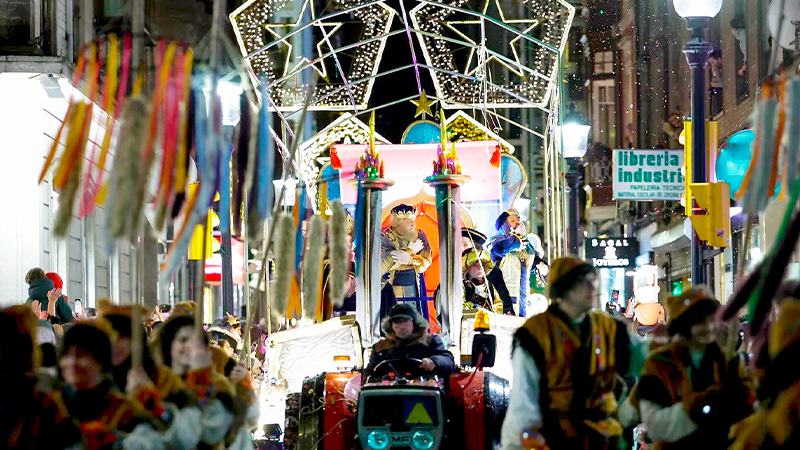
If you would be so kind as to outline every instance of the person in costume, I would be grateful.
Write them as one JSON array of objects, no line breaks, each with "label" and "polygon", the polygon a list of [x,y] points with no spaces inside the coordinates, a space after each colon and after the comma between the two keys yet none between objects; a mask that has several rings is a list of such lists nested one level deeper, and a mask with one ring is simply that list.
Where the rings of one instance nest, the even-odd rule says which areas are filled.
[{"label": "person in costume", "polygon": [[[236,428],[245,421],[242,416],[246,411],[240,409],[237,400],[237,390],[234,384],[228,377],[214,369],[213,352],[205,334],[198,334],[193,317],[173,312],[170,318],[158,332],[157,343],[163,364],[170,368],[200,400],[203,410],[202,445],[209,446],[240,441],[247,434],[245,428]],[[204,421],[206,417],[213,420]],[[218,351],[225,356],[223,350]]]},{"label": "person in costume", "polygon": [[557,258],[552,264],[548,279],[548,292],[552,302],[546,311],[528,319],[515,334],[512,356],[513,382],[508,410],[501,432],[503,450],[538,449],[550,448],[556,450],[617,448],[623,429],[616,418],[616,403],[615,392],[619,378],[635,373],[636,365],[632,361],[643,358],[643,349],[637,348],[629,337],[625,324],[604,312],[591,310],[598,298],[597,276],[595,268],[578,257]]},{"label": "person in costume", "polygon": [[36,332],[36,319],[28,307],[19,305],[0,311],[0,382],[4,388],[0,392],[0,448],[17,450],[42,449],[63,449],[81,445],[81,434],[75,422],[71,420],[63,404],[58,396],[37,389],[36,341],[34,337]]},{"label": "person in costume", "polygon": [[800,285],[793,283],[792,290],[786,293],[773,313],[768,336],[768,355],[769,361],[764,372],[764,380],[758,392],[759,408],[754,414],[732,428],[732,434],[735,440],[729,449],[734,450],[760,449],[764,450],[800,448],[800,370],[800,366],[797,362],[800,357],[800,293]]},{"label": "person in costume", "polygon": [[77,423],[82,433],[84,449],[107,449],[118,448],[127,441],[147,443],[150,448],[161,448],[164,444],[161,434],[155,430],[159,423],[140,406],[126,397],[116,388],[110,375],[113,368],[112,357],[112,347],[110,335],[113,331],[107,323],[95,320],[78,323],[67,330],[64,337],[59,364],[64,381],[64,386],[60,392],[69,414]]},{"label": "person in costume", "polygon": [[530,284],[531,269],[542,262],[540,256],[529,239],[524,225],[517,210],[511,209],[502,213],[498,218],[495,224],[497,232],[491,243],[491,253],[493,261],[501,270],[513,304],[515,313],[522,317],[529,317],[546,309],[547,304],[529,304]]},{"label": "person in costume", "polygon": [[111,374],[116,388],[134,400],[159,422],[165,444],[169,447],[184,448],[196,448],[200,442],[203,422],[213,420],[214,411],[210,409],[204,417],[199,399],[184,383],[182,379],[175,374],[167,367],[157,362],[150,351],[143,323],[141,327],[141,367],[137,370],[132,369],[132,307],[106,304],[100,304],[100,318],[110,324],[116,334],[116,338],[112,343],[112,360],[114,365]]},{"label": "person in costume", "polygon": [[749,395],[738,374],[738,362],[728,362],[717,343],[718,333],[715,316],[720,304],[703,286],[694,286],[680,296],[669,299],[667,304],[669,316],[668,331],[673,337],[672,342],[657,349],[648,356],[632,401],[637,406],[648,435],[654,442],[655,447],[663,450],[697,448],[727,448],[729,443],[728,435],[730,427],[750,414]]},{"label": "person in costume", "polygon": [[372,374],[376,366],[384,361],[395,359],[404,359],[411,358],[421,360],[420,368],[435,375],[446,376],[455,371],[455,364],[453,355],[445,348],[441,338],[428,332],[428,323],[412,305],[400,303],[392,307],[387,318],[382,319],[382,327],[385,337],[374,345],[367,368],[367,373]]},{"label": "person in costume", "polygon": [[[481,250],[473,249],[465,250],[462,263],[464,298],[464,309],[483,308],[490,311],[502,314],[505,306],[503,301],[494,287],[488,280],[486,272],[495,269],[488,252]],[[511,307],[510,298],[507,306]]]},{"label": "person in costume", "polygon": [[381,242],[381,273],[383,274],[384,288],[389,291],[388,300],[383,302],[382,310],[386,312],[393,302],[414,302],[419,312],[428,305],[426,301],[427,294],[423,274],[430,267],[432,259],[430,245],[424,232],[417,229],[416,222],[417,210],[412,206],[401,204],[391,210],[391,226],[383,232]]},{"label": "person in costume", "polygon": [[[512,300],[507,287],[503,278],[503,274],[500,268],[493,263],[484,267],[484,271],[488,271],[486,274],[486,279],[494,291],[501,299],[503,308],[501,313],[513,315],[514,311]],[[462,228],[462,258],[473,248],[483,252],[487,238],[484,234],[474,229],[473,228]]]}]

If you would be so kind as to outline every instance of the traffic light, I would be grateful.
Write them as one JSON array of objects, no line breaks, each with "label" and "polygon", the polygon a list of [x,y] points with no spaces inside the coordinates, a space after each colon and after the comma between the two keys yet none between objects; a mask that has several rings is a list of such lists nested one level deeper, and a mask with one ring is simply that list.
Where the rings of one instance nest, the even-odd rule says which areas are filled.
[{"label": "traffic light", "polygon": [[682,295],[683,287],[683,281],[681,280],[677,280],[672,282],[672,296],[677,297],[681,295]]},{"label": "traffic light", "polygon": [[705,214],[695,214],[701,212],[692,208],[687,208],[688,214],[694,228],[701,240],[714,247],[726,247],[730,236],[730,186],[722,181],[714,183],[694,183],[690,184],[694,198],[700,210],[705,210]]},{"label": "traffic light", "polygon": [[[684,129],[678,141],[684,145],[684,178],[686,181],[686,189],[680,203],[688,211],[686,199],[692,198],[692,192],[690,184],[694,182],[692,179],[692,138],[691,121],[684,121]],[[707,174],[711,177],[716,173],[715,168],[718,151],[719,129],[719,123],[715,121],[708,121],[706,124],[706,152]],[[713,177],[708,180],[714,181]]]},{"label": "traffic light", "polygon": [[[220,250],[220,242],[214,238],[214,230],[219,231],[218,229],[220,222],[219,216],[209,207],[206,226],[197,225],[194,230],[190,242],[188,259],[197,261],[211,258],[213,254]],[[194,191],[199,187],[197,183],[189,184],[189,191],[190,195],[194,195]],[[214,201],[219,201],[219,194],[215,195]],[[203,252],[203,245],[204,241],[206,244],[205,252]],[[204,235],[204,229],[206,234]]]}]

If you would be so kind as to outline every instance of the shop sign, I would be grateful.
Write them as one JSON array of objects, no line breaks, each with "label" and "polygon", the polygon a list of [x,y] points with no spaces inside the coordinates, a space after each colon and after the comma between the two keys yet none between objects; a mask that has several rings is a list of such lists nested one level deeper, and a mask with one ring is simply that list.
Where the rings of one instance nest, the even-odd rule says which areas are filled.
[{"label": "shop sign", "polygon": [[623,268],[632,267],[635,259],[639,252],[639,246],[636,238],[608,238],[606,239],[595,238],[586,240],[586,259],[594,266],[600,268]]},{"label": "shop sign", "polygon": [[681,171],[684,165],[684,150],[640,150],[614,149],[613,154],[613,200],[653,201],[658,200],[679,201],[684,193],[686,181]]}]

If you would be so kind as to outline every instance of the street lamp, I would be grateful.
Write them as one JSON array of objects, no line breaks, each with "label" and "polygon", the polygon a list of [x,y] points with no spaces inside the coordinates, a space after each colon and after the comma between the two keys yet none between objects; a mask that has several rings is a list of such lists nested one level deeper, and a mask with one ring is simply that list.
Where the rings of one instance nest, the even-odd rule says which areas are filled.
[{"label": "street lamp", "polygon": [[[687,28],[692,31],[692,35],[683,50],[692,73],[692,92],[691,96],[692,110],[691,120],[692,142],[692,164],[691,183],[707,183],[707,168],[705,114],[706,71],[712,46],[705,40],[705,32],[709,25],[712,18],[718,14],[722,6],[723,0],[673,0],[675,11],[686,20]],[[696,285],[703,284],[707,281],[705,267],[704,244],[695,232],[692,243],[691,264],[692,283]],[[686,208],[693,208],[692,202],[687,202]]]},{"label": "street lamp", "polygon": [[588,147],[588,138],[591,127],[575,109],[575,104],[570,104],[568,113],[564,117],[562,125],[558,127],[561,136],[562,148],[562,155],[566,160],[569,166],[569,170],[566,175],[566,179],[569,190],[570,200],[570,213],[568,242],[570,254],[578,255],[579,230],[579,213],[580,203],[579,199],[580,167],[580,159],[586,154]]}]

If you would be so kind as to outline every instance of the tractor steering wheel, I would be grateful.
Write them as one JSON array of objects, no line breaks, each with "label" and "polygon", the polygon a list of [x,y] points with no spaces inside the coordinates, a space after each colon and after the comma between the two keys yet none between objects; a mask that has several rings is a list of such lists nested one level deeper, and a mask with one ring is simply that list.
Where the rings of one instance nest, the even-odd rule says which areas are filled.
[{"label": "tractor steering wheel", "polygon": [[398,377],[411,378],[416,378],[426,373],[420,366],[422,362],[420,359],[412,358],[395,358],[382,361],[373,368],[372,373],[372,377],[377,377],[385,375],[391,372],[396,373]]}]

